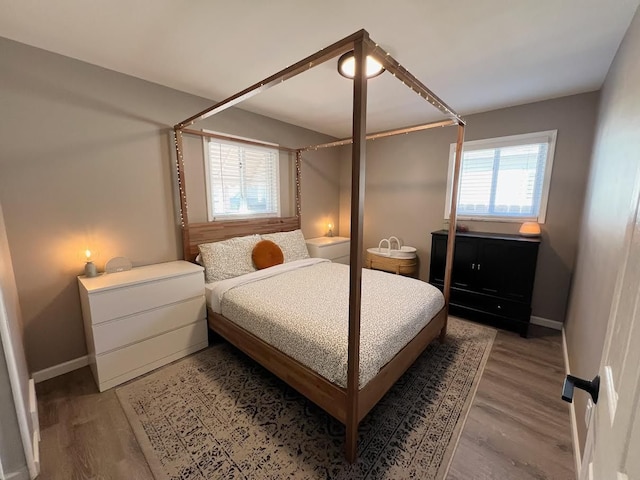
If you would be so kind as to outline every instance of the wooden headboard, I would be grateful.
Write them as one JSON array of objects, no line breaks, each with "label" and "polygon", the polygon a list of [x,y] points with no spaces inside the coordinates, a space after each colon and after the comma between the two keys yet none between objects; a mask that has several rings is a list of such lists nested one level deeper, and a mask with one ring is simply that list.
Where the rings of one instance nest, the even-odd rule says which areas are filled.
[{"label": "wooden headboard", "polygon": [[224,240],[229,238],[255,234],[263,234],[296,230],[300,228],[300,217],[295,216],[291,217],[237,220],[233,221],[218,221],[202,223],[187,224],[182,228],[184,260],[194,262],[199,252],[198,247],[199,244]]}]

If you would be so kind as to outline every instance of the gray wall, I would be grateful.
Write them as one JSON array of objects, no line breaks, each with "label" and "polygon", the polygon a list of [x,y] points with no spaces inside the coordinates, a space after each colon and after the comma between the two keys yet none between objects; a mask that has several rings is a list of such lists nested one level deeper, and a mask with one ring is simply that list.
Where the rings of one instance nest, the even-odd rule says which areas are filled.
[{"label": "gray wall", "polygon": [[[567,318],[566,330],[567,346],[572,374],[591,379],[598,370],[616,282],[623,260],[622,256],[628,222],[636,205],[638,184],[640,177],[640,61],[640,10],[635,16],[619,49],[603,86],[593,152],[593,158],[579,242],[579,251]],[[582,447],[586,437],[586,427],[583,421],[586,404],[586,395],[576,395],[575,402],[578,430]]]},{"label": "gray wall", "polygon": [[[558,133],[552,174],[546,223],[542,225],[543,235],[538,261],[533,298],[533,315],[562,322],[565,317],[567,299],[576,255],[579,226],[589,165],[598,95],[594,92],[467,116],[466,141],[556,129]],[[417,247],[420,260],[420,279],[428,280],[431,241],[430,232],[443,228],[449,147],[456,139],[456,128],[448,127],[374,141],[367,144],[367,153],[364,238],[364,247],[377,246],[380,239],[395,235],[401,238],[405,244]],[[348,233],[350,178],[349,162],[343,162],[341,181],[341,234]],[[516,233],[521,224],[472,221],[460,221],[474,231]],[[349,151],[344,150],[341,155],[348,158]]]},{"label": "gray wall", "polygon": [[[98,268],[115,255],[129,257],[135,266],[173,260],[183,257],[177,221],[170,128],[176,123],[211,105],[212,101],[194,96],[4,39],[0,39],[0,98],[2,114],[0,118],[0,201],[3,205],[9,242],[24,320],[26,350],[31,372],[86,355],[76,278],[83,268],[81,253],[87,247],[98,251]],[[306,200],[303,204],[303,232],[309,237],[324,234],[324,218],[338,218],[338,156],[333,152],[322,158],[307,156],[302,173]],[[205,122],[197,126],[291,146],[327,141],[330,137],[236,109],[220,120]]]}]

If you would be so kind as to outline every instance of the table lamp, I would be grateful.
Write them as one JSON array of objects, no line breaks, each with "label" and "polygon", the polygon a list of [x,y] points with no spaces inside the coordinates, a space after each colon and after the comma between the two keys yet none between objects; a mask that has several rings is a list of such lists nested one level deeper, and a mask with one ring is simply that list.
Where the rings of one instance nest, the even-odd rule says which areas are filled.
[{"label": "table lamp", "polygon": [[537,237],[541,235],[541,229],[539,223],[535,222],[524,222],[521,226],[519,230],[519,234],[523,236]]},{"label": "table lamp", "polygon": [[88,250],[85,250],[86,261],[85,268],[85,276],[90,278],[98,275],[97,269],[91,258],[91,251],[87,249]]},{"label": "table lamp", "polygon": [[333,237],[333,229],[332,231],[333,226],[330,222],[327,226],[328,227],[328,231],[326,236],[329,237]]}]

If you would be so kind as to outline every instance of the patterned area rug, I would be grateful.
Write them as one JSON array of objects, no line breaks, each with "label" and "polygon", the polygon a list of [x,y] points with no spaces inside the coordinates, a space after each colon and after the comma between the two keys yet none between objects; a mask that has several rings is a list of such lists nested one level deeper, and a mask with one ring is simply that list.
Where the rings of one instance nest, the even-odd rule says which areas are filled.
[{"label": "patterned area rug", "polygon": [[445,345],[435,341],[360,424],[358,461],[351,466],[344,459],[344,426],[226,342],[217,344],[117,389],[117,394],[152,471],[158,480],[255,479],[444,479],[494,339],[496,331],[450,317],[448,339]]}]

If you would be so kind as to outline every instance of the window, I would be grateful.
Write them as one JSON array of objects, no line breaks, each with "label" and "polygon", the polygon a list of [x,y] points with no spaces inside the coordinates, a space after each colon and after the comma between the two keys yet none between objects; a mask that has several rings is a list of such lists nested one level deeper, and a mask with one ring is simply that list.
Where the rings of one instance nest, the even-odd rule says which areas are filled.
[{"label": "window", "polygon": [[279,152],[275,144],[273,148],[250,145],[242,143],[212,138],[204,138],[208,215],[209,221],[225,219],[280,216],[279,185]]},{"label": "window", "polygon": [[[544,224],[557,130],[468,142],[463,145],[457,215],[461,219],[512,221],[534,220]],[[451,191],[456,144],[451,144],[445,218],[449,218]]]}]

